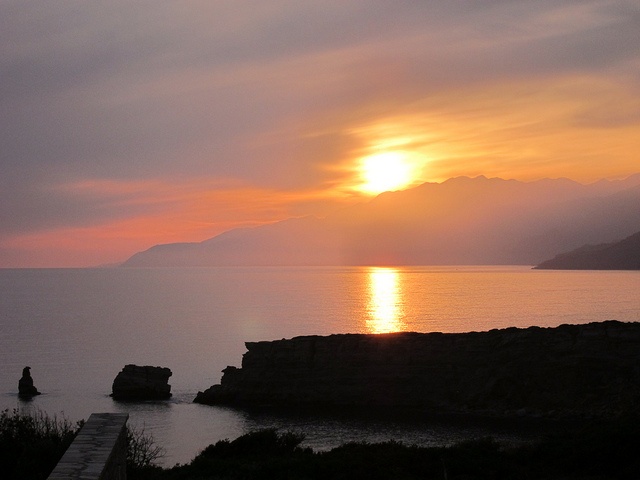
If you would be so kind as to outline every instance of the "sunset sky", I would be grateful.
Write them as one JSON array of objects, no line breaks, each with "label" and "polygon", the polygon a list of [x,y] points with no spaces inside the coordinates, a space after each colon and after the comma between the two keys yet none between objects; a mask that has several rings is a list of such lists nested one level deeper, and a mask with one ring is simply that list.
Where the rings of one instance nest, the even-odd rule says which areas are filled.
[{"label": "sunset sky", "polygon": [[48,1],[0,0],[0,267],[82,267],[123,261],[134,253],[160,243],[203,241],[233,227],[262,224],[300,215],[325,215],[340,207],[362,201],[387,188],[394,189],[455,177],[484,175],[523,180],[564,177],[587,183],[603,178],[622,178],[640,171],[640,4],[637,0],[463,1],[284,0],[244,1]]}]

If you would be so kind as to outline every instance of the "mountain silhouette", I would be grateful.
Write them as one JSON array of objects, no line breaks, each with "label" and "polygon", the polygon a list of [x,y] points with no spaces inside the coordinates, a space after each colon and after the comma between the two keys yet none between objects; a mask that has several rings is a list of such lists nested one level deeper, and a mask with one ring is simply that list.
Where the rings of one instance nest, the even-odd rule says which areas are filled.
[{"label": "mountain silhouette", "polygon": [[580,269],[603,270],[640,270],[640,231],[618,242],[595,245],[585,245],[570,252],[561,254],[536,266],[537,269]]},{"label": "mountain silhouette", "polygon": [[348,265],[538,264],[560,252],[571,250],[585,244],[608,243],[640,231],[640,173],[616,182],[605,180],[584,186],[569,179],[547,179],[531,182],[481,177],[457,177],[441,183],[426,183],[408,190],[384,193],[367,202],[343,209],[324,218],[310,217],[294,218],[259,227],[234,229],[202,242],[158,245],[132,256],[122,265],[129,266]]}]

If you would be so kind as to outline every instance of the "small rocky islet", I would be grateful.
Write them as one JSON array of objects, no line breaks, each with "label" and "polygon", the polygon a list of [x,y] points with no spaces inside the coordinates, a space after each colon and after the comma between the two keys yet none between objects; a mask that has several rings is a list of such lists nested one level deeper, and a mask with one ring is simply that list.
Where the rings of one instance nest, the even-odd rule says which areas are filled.
[{"label": "small rocky islet", "polygon": [[434,413],[486,414],[493,416],[537,416],[554,418],[587,417],[608,418],[640,414],[640,323],[611,321],[546,328],[539,327],[498,329],[485,332],[442,333],[341,334],[325,336],[304,336],[273,341],[247,342],[241,368],[230,366],[223,370],[222,382],[196,394],[195,403],[244,407],[249,406],[354,407],[415,408]]},{"label": "small rocky islet", "polygon": [[128,364],[118,373],[113,382],[111,395],[115,400],[126,401],[161,400],[167,399],[171,397],[171,385],[168,384],[168,380],[172,375],[170,368],[155,366],[140,366],[132,364]]},{"label": "small rocky islet", "polygon": [[34,384],[34,382],[30,372],[31,367],[25,366],[22,371],[22,375],[18,382],[18,394],[20,398],[28,400],[33,397],[42,394],[37,389]]}]

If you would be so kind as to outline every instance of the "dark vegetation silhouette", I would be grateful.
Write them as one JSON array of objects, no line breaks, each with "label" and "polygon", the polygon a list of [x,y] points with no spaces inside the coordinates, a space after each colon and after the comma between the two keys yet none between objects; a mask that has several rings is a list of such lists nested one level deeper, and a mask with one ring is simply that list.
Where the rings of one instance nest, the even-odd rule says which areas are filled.
[{"label": "dark vegetation silhouette", "polygon": [[68,420],[37,413],[30,415],[21,413],[17,410],[5,410],[0,413],[0,477],[7,480],[37,479],[46,479],[73,440],[82,423],[72,424]]},{"label": "dark vegetation silhouette", "polygon": [[[27,414],[15,409],[13,411],[5,410],[0,413],[0,478],[4,480],[46,480],[85,422],[81,421],[74,424],[65,419],[39,412]],[[164,449],[155,443],[154,439],[141,428],[127,426],[127,470],[131,472],[148,469],[164,455]]]},{"label": "dark vegetation silhouette", "polygon": [[[129,480],[270,479],[445,479],[449,480],[538,479],[636,479],[640,468],[640,420],[636,416],[606,421],[584,421],[579,425],[560,427],[552,434],[531,443],[512,446],[504,445],[490,438],[467,441],[448,447],[418,447],[391,441],[380,443],[348,443],[325,452],[317,452],[301,445],[305,437],[291,432],[279,432],[274,429],[260,430],[243,435],[234,440],[223,440],[207,447],[188,464],[162,468],[153,463],[162,456],[162,448],[141,430],[129,432],[127,472]],[[73,423],[43,414],[31,415],[5,410],[0,415],[0,476],[3,480],[46,479],[84,422]]]},{"label": "dark vegetation silhouette", "polygon": [[373,444],[365,443],[348,443],[326,452],[315,452],[300,445],[304,437],[291,433],[280,433],[272,429],[256,431],[242,436],[233,441],[223,440],[204,449],[191,463],[166,469],[152,467],[133,472],[129,480],[262,479],[437,479],[458,480],[529,479],[623,479],[636,478],[640,468],[640,432],[638,419],[620,419],[604,423],[586,422],[579,428],[561,430],[536,442],[512,447],[505,446],[490,438],[467,441],[448,447],[422,447],[405,445],[394,441]]}]

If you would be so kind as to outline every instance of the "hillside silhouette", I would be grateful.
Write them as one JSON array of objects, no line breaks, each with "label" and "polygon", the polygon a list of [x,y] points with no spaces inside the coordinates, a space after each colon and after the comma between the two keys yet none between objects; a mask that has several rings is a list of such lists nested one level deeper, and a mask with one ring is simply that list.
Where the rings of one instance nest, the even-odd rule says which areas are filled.
[{"label": "hillside silhouette", "polygon": [[575,250],[561,254],[536,266],[537,269],[581,269],[604,270],[640,270],[640,231],[618,242],[595,245],[585,245]]},{"label": "hillside silhouette", "polygon": [[572,250],[586,244],[610,243],[640,230],[640,173],[623,180],[615,181],[603,180],[586,186],[567,179],[547,179],[531,182],[481,177],[457,177],[441,183],[426,183],[408,190],[384,193],[367,202],[343,209],[324,218],[310,217],[294,218],[259,227],[234,229],[199,243],[181,243],[158,245],[132,256],[123,265],[128,267],[145,266],[380,265],[507,264],[536,265],[560,252]]}]

